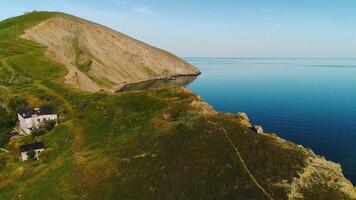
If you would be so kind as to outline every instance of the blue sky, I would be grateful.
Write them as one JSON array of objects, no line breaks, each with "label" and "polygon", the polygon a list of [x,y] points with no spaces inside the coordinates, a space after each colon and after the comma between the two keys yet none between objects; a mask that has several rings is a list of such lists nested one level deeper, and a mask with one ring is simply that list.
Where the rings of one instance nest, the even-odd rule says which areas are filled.
[{"label": "blue sky", "polygon": [[35,10],[45,10],[65,12],[100,23],[136,38],[184,57],[196,56],[207,57],[356,57],[356,0],[350,0],[219,0],[178,0],[174,1],[160,0],[15,0],[0,0],[0,20],[19,15],[24,11]]}]

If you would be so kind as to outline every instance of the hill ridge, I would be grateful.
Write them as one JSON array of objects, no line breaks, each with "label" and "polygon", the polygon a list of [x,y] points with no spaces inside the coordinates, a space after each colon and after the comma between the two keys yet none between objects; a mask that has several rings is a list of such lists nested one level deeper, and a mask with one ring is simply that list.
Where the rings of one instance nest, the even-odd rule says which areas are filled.
[{"label": "hill ridge", "polygon": [[87,91],[97,91],[101,90],[116,91],[128,84],[146,81],[154,79],[168,79],[174,76],[187,75],[197,75],[200,73],[198,69],[174,55],[164,51],[109,28],[95,23],[72,16],[57,14],[24,31],[22,38],[38,42],[48,47],[47,56],[68,67],[68,73],[65,79],[67,85]]}]

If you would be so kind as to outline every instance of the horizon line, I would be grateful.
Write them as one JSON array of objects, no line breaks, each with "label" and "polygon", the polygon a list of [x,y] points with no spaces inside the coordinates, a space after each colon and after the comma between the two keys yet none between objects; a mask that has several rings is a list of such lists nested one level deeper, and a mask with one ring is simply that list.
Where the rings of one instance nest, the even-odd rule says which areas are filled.
[{"label": "horizon line", "polygon": [[236,57],[232,57],[226,56],[228,57],[223,56],[219,57],[211,56],[183,56],[180,58],[187,59],[356,59],[356,57],[318,57],[298,57],[300,56],[294,57],[282,57],[284,56],[278,57],[266,57],[248,56]]}]

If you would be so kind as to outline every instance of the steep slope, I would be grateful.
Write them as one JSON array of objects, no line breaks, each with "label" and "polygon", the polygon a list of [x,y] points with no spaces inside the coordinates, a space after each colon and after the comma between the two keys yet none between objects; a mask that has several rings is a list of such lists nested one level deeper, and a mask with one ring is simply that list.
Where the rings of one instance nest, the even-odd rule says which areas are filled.
[{"label": "steep slope", "polygon": [[113,90],[120,88],[123,84],[139,82],[152,79],[171,78],[172,76],[185,75],[197,75],[199,72],[196,68],[177,57],[167,52],[151,46],[110,29],[73,16],[61,14],[55,14],[50,18],[27,30],[21,37],[38,42],[48,47],[47,55],[58,62],[63,64],[68,67],[69,72],[65,79],[67,84],[86,91]]},{"label": "steep slope", "polygon": [[251,129],[247,116],[243,114],[227,114],[217,112],[200,98],[185,88],[165,88],[147,91],[126,92],[114,94],[103,92],[90,93],[64,86],[63,81],[69,68],[46,57],[48,50],[43,46],[31,41],[17,38],[26,30],[44,21],[53,17],[53,13],[40,12],[27,15],[0,22],[0,106],[0,136],[6,135],[16,120],[16,110],[18,106],[25,103],[33,107],[47,105],[53,108],[61,117],[60,125],[46,135],[40,136],[46,147],[39,161],[19,162],[19,145],[35,141],[32,136],[15,139],[3,146],[8,152],[0,150],[0,199],[191,199],[309,199],[313,200],[336,199],[356,199],[356,188],[344,177],[340,166],[316,155],[308,150],[271,134],[258,134]]}]

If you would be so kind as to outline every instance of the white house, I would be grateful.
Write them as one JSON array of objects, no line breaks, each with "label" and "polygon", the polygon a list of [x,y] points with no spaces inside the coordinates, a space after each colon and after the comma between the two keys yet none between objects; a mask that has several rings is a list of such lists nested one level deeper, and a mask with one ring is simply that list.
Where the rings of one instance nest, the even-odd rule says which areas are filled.
[{"label": "white house", "polygon": [[28,152],[32,150],[35,151],[35,159],[37,160],[39,157],[39,153],[45,150],[45,146],[44,146],[43,142],[37,142],[35,143],[22,145],[20,146],[21,156],[21,160],[24,161],[28,160]]},{"label": "white house", "polygon": [[21,134],[30,135],[31,133],[31,128],[36,127],[38,127],[42,123],[49,120],[53,120],[57,121],[57,114],[54,114],[49,108],[43,107],[44,108],[27,109],[23,112],[22,113],[18,113],[18,117],[20,124],[21,129],[23,133]]}]

